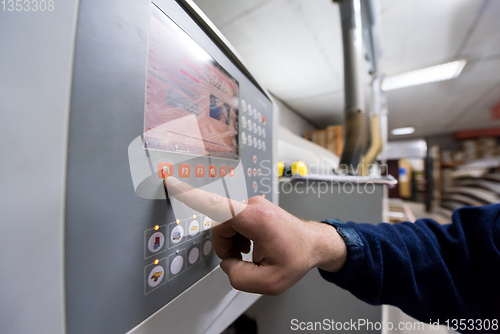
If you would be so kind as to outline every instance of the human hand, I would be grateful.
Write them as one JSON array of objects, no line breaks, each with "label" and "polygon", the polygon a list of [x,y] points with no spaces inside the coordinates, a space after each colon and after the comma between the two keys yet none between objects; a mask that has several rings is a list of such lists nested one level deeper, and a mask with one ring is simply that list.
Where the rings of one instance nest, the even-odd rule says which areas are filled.
[{"label": "human hand", "polygon": [[[221,260],[220,266],[228,276],[233,287],[238,290],[269,295],[279,295],[295,284],[313,267],[318,267],[327,271],[335,272],[341,269],[346,260],[347,251],[344,241],[333,227],[322,223],[301,220],[292,215],[260,196],[251,197],[246,204],[228,199],[216,194],[196,189],[173,177],[168,177],[165,183],[169,194],[196,211],[206,214],[215,221],[212,228],[214,250]],[[254,243],[253,256],[253,263],[242,261],[241,253],[249,253],[251,239]]]}]

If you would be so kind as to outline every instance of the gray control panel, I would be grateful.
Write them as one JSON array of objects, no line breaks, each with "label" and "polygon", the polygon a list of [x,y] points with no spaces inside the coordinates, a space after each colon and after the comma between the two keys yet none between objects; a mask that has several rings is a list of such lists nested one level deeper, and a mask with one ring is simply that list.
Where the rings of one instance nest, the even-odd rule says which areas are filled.
[{"label": "gray control panel", "polygon": [[[221,43],[208,33],[200,18],[186,12],[181,2],[171,0],[135,1],[122,6],[120,1],[85,0],[80,2],[75,52],[69,135],[65,238],[66,313],[68,333],[124,333],[135,327],[213,270],[220,261],[214,253],[211,236],[212,219],[169,197],[164,187],[164,177],[173,176],[197,188],[243,202],[256,194],[272,201],[272,103],[266,95],[244,71],[230,59]],[[186,317],[196,317],[186,309]]]}]

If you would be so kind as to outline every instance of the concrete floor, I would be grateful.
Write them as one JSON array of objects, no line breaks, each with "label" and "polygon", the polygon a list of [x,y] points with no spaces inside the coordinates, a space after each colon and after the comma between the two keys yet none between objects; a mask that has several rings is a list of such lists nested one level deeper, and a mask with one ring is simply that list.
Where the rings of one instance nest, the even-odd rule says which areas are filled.
[{"label": "concrete floor", "polygon": [[430,218],[435,220],[436,221],[441,224],[447,224],[451,223],[451,220],[439,214],[435,214],[426,212],[425,209],[425,205],[422,203],[412,202],[408,201],[404,201],[405,204],[410,208],[414,215],[416,219],[426,218]]},{"label": "concrete floor", "polygon": [[[399,308],[387,305],[383,305],[383,315],[386,320],[391,322],[395,325],[400,323],[404,323],[404,326],[413,327],[412,329],[403,329],[387,330],[386,334],[447,334],[456,333],[455,331],[449,331],[443,326],[439,326],[439,328],[432,328],[428,323],[422,328],[415,328],[418,321],[402,312]],[[427,218],[433,219],[441,224],[448,224],[452,222],[442,215],[429,213],[425,212],[425,205],[421,203],[406,201],[404,203],[409,207],[416,219]]]}]

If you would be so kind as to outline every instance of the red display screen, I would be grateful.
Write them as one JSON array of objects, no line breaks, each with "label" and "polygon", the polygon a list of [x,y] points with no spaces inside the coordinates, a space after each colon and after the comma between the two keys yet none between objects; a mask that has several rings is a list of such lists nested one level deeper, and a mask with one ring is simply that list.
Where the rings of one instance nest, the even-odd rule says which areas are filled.
[{"label": "red display screen", "polygon": [[238,121],[239,83],[199,45],[167,16],[157,8],[153,7],[150,25],[146,97],[144,143],[146,148],[155,150],[238,159]]}]

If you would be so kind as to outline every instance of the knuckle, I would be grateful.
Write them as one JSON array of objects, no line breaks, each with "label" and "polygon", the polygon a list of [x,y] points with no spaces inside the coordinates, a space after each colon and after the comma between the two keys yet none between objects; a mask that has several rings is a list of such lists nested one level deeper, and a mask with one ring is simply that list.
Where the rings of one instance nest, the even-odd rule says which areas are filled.
[{"label": "knuckle", "polygon": [[243,281],[237,276],[233,275],[229,275],[229,278],[231,286],[237,290],[245,291],[245,287]]},{"label": "knuckle", "polygon": [[253,209],[253,218],[257,220],[258,221],[260,221],[268,219],[271,215],[271,213],[269,209],[265,207],[261,206],[255,206]]},{"label": "knuckle", "polygon": [[261,196],[255,196],[251,198],[253,203],[254,201],[257,205],[258,204],[266,203],[266,200]]},{"label": "knuckle", "polygon": [[284,282],[283,277],[277,273],[276,273],[269,275],[262,286],[262,293],[267,294],[265,295],[276,296],[281,294],[287,289],[284,289]]},{"label": "knuckle", "polygon": [[209,196],[210,205],[213,207],[220,207],[223,205],[224,201],[224,197],[221,196],[221,195],[213,193],[212,192]]}]

